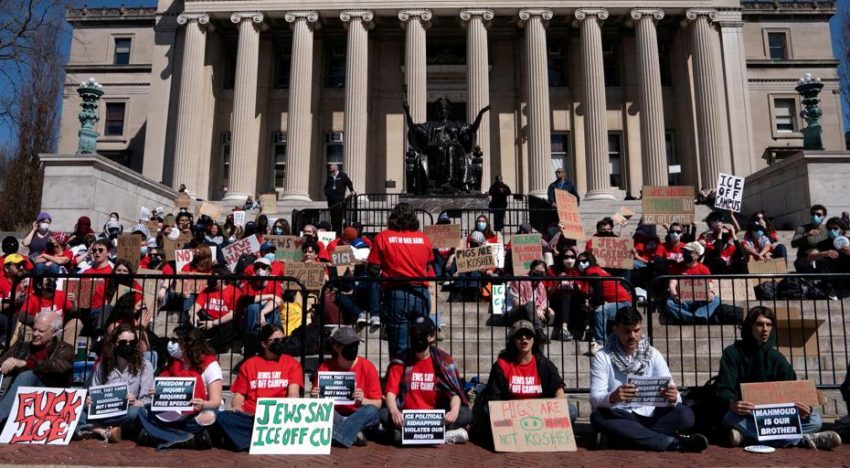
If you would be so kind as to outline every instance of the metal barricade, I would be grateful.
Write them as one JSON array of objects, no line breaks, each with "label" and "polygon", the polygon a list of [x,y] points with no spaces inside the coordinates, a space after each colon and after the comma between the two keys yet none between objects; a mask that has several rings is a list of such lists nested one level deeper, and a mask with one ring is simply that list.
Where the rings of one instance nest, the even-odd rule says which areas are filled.
[{"label": "metal barricade", "polygon": [[[363,225],[363,235],[372,236],[387,228],[387,220],[393,208],[346,207],[344,214],[344,224],[350,224],[356,221]],[[322,209],[312,209],[294,210],[293,217],[292,230],[295,236],[308,224],[315,225],[323,220],[331,223],[330,210],[326,208]],[[432,225],[434,220],[431,213],[420,209],[415,209],[416,214],[421,226]]]}]

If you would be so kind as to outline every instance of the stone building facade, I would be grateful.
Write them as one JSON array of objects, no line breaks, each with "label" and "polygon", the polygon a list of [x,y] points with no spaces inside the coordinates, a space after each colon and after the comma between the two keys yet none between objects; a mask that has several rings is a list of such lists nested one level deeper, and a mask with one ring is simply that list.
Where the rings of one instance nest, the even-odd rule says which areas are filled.
[{"label": "stone building facade", "polygon": [[236,200],[251,194],[278,191],[281,200],[296,203],[322,200],[326,163],[341,162],[359,192],[400,192],[404,187],[405,123],[401,103],[407,98],[415,121],[424,121],[435,113],[434,102],[442,96],[451,100],[455,120],[471,120],[481,107],[491,106],[477,137],[485,156],[484,187],[499,173],[515,192],[542,194],[561,165],[586,198],[609,199],[638,194],[643,185],[678,185],[713,186],[718,171],[748,175],[802,147],[800,104],[793,87],[806,71],[823,79],[823,137],[826,150],[842,150],[844,142],[835,58],[830,47],[829,20],[835,13],[835,1],[685,0],[580,2],[495,0],[474,3],[474,9],[459,1],[303,1],[296,4],[277,0],[160,0],[157,8],[71,9],[66,17],[74,29],[67,74],[59,153],[71,153],[76,149],[79,105],[75,85],[93,75],[105,88],[100,111],[98,151],[152,179],[175,187],[182,183],[202,198]]}]

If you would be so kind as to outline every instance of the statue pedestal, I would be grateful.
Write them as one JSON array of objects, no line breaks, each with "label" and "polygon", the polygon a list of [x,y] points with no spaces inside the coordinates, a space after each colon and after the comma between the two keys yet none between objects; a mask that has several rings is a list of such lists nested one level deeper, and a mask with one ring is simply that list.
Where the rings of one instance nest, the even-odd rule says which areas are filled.
[{"label": "statue pedestal", "polygon": [[473,209],[487,211],[489,200],[487,195],[481,194],[436,195],[422,195],[400,194],[399,201],[409,203],[416,209],[420,209],[431,213],[438,214],[442,211],[452,209]]}]

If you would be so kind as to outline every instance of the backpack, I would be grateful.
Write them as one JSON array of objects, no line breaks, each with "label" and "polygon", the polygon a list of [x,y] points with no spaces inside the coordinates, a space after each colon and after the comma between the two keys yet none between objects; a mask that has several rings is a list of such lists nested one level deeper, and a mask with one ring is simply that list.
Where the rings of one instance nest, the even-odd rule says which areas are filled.
[{"label": "backpack", "polygon": [[695,424],[691,431],[703,434],[709,437],[722,435],[722,419],[727,410],[717,398],[716,393],[716,384],[718,377],[714,376],[703,385],[692,387],[684,391],[682,395],[682,403],[693,411],[695,418]]}]

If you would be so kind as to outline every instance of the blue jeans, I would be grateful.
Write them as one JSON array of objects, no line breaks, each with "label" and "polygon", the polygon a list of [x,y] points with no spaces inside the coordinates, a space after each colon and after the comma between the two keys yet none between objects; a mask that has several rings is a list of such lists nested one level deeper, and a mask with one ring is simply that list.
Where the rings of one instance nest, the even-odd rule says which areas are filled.
[{"label": "blue jeans", "polygon": [[352,446],[356,438],[357,433],[377,426],[380,421],[378,408],[372,405],[364,405],[348,416],[344,416],[337,412],[334,412],[333,434],[333,440],[339,444],[347,448]]},{"label": "blue jeans", "polygon": [[38,275],[42,274],[57,275],[61,274],[62,272],[59,265],[55,263],[51,263],[49,266],[43,263],[39,263],[34,266],[33,270],[33,274]]},{"label": "blue jeans", "polygon": [[621,308],[631,306],[631,302],[620,302],[610,303],[606,302],[594,310],[594,341],[601,344],[605,342],[607,335],[607,325],[609,321],[613,322],[617,312]]},{"label": "blue jeans", "polygon": [[667,309],[669,317],[677,323],[692,323],[696,322],[701,323],[707,322],[711,317],[720,304],[720,298],[716,296],[710,301],[677,302],[672,299],[667,299]]},{"label": "blue jeans", "polygon": [[150,439],[157,443],[157,450],[161,450],[166,449],[178,444],[190,441],[196,433],[203,431],[205,427],[198,424],[195,419],[195,416],[189,416],[174,422],[165,422],[156,417],[156,413],[146,409],[145,411],[139,413],[138,419],[142,427]]},{"label": "blue jeans", "polygon": [[223,411],[218,414],[216,424],[230,441],[235,451],[244,451],[248,450],[250,445],[252,434],[254,419],[254,415],[232,411]]},{"label": "blue jeans", "polygon": [[253,303],[245,307],[245,331],[246,335],[257,335],[261,327],[266,324],[272,324],[281,327],[281,322],[279,310],[276,308],[271,311],[265,316],[265,320],[261,323],[261,316],[262,304]]},{"label": "blue jeans", "polygon": [[349,294],[344,294],[341,292],[337,292],[336,297],[336,304],[343,316],[343,320],[351,322],[355,321],[363,310],[355,304],[354,296]]},{"label": "blue jeans", "polygon": [[396,356],[405,351],[409,346],[409,323],[419,317],[428,317],[430,312],[430,295],[427,287],[419,285],[411,285],[403,287],[383,290],[383,296],[382,321],[385,325],[387,333],[388,345],[390,356]]},{"label": "blue jeans", "polygon": [[15,377],[12,383],[0,402],[0,424],[4,423],[9,417],[16,397],[17,391],[19,387],[45,387],[44,383],[31,371],[27,370],[22,372]]},{"label": "blue jeans", "polygon": [[134,431],[136,426],[139,415],[144,409],[137,406],[129,405],[127,414],[103,419],[96,419],[88,422],[88,408],[82,412],[77,428],[77,432],[93,428],[100,428],[120,426],[123,434],[129,431]]},{"label": "blue jeans", "polygon": [[[757,441],[757,434],[753,415],[741,416],[731,411],[727,411],[722,420],[723,425],[728,427],[737,429],[744,437],[745,443],[753,443]],[[822,424],[822,417],[818,412],[812,411],[808,419],[801,418],[801,424],[803,433],[808,434],[820,431]],[[798,445],[800,440],[771,440],[757,443],[778,447],[789,447]]]}]

